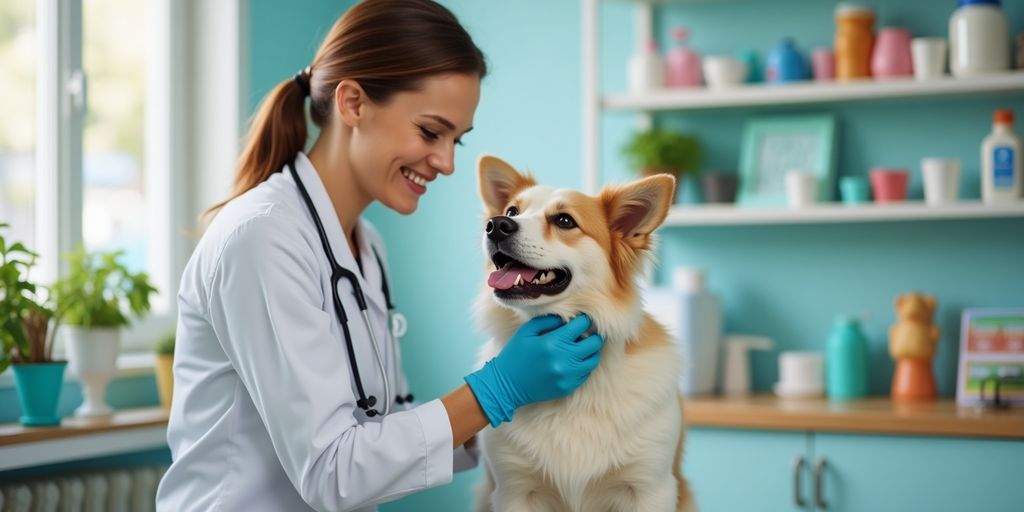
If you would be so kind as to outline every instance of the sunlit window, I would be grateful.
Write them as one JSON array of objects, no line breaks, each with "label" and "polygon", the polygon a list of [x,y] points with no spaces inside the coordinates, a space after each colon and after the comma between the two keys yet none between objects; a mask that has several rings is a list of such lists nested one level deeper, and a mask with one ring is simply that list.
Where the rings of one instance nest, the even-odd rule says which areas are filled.
[{"label": "sunlit window", "polygon": [[0,112],[3,118],[0,124],[0,222],[12,225],[5,234],[10,238],[25,242],[31,248],[34,244],[34,227],[35,188],[34,159],[36,126],[35,122],[37,42],[34,26],[35,16],[34,0],[1,0],[0,5]]},{"label": "sunlit window", "polygon": [[83,23],[83,66],[88,77],[88,108],[85,119],[83,146],[83,195],[82,234],[85,247],[90,250],[125,250],[123,261],[135,270],[142,270],[146,263],[147,222],[144,195],[145,90],[147,35],[146,1],[137,0],[84,0],[82,5]]}]

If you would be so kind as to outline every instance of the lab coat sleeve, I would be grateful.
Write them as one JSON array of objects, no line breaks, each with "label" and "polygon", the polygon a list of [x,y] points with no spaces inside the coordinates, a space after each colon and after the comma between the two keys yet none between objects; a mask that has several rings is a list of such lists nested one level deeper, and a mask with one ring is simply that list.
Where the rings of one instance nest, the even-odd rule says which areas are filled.
[{"label": "lab coat sleeve", "polygon": [[319,274],[318,250],[287,222],[267,214],[247,221],[228,237],[209,277],[207,304],[213,327],[267,429],[277,457],[294,487],[311,507],[324,511],[349,510],[396,499],[408,493],[451,482],[453,466],[452,432],[446,410],[438,399],[409,410],[392,413],[379,422],[358,423],[353,416],[356,401],[344,343],[331,334],[330,326],[336,317],[320,309],[324,301]]}]

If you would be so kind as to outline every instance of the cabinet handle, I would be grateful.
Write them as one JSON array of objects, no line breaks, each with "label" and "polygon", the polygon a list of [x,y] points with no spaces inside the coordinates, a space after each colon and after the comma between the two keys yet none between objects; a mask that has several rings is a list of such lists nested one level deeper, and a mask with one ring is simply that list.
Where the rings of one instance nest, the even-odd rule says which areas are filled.
[{"label": "cabinet handle", "polygon": [[814,494],[815,504],[818,509],[824,510],[828,508],[824,499],[823,486],[823,477],[827,464],[826,458],[820,458],[815,462],[814,471]]},{"label": "cabinet handle", "polygon": [[797,456],[794,461],[793,469],[794,487],[794,499],[795,503],[798,508],[804,508],[806,504],[802,496],[801,483],[801,475],[805,461],[803,456]]}]

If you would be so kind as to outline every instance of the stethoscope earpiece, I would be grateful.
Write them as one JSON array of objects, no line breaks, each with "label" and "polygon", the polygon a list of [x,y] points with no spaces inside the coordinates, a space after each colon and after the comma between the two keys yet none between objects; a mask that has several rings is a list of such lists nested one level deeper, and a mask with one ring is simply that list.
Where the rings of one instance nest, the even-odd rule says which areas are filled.
[{"label": "stethoscope earpiece", "polygon": [[414,401],[414,397],[411,393],[404,396],[400,395],[396,397],[396,402],[400,405],[402,405],[407,403],[411,403]]}]

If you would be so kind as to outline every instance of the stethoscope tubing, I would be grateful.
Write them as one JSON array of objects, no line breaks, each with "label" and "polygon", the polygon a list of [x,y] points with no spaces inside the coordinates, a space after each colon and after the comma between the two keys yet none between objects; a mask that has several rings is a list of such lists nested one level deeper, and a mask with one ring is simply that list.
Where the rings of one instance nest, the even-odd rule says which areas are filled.
[{"label": "stethoscope tubing", "polygon": [[[350,365],[352,369],[359,397],[357,405],[365,410],[368,416],[374,416],[380,413],[374,408],[376,400],[373,396],[367,397],[363,388],[348,323],[348,318],[337,290],[341,278],[348,280],[353,289],[353,293],[370,336],[375,358],[384,380],[385,395],[383,416],[389,415],[391,406],[390,380],[381,356],[375,332],[368,316],[366,300],[356,275],[350,270],[343,267],[336,261],[326,233],[314,204],[294,167],[294,162],[289,162],[288,168],[313,219],[324,251],[331,267],[332,299],[334,310],[342,326]],[[375,249],[374,250],[380,267],[385,296],[389,310],[389,319],[392,306],[382,263]],[[396,346],[396,360],[398,355]]]}]

